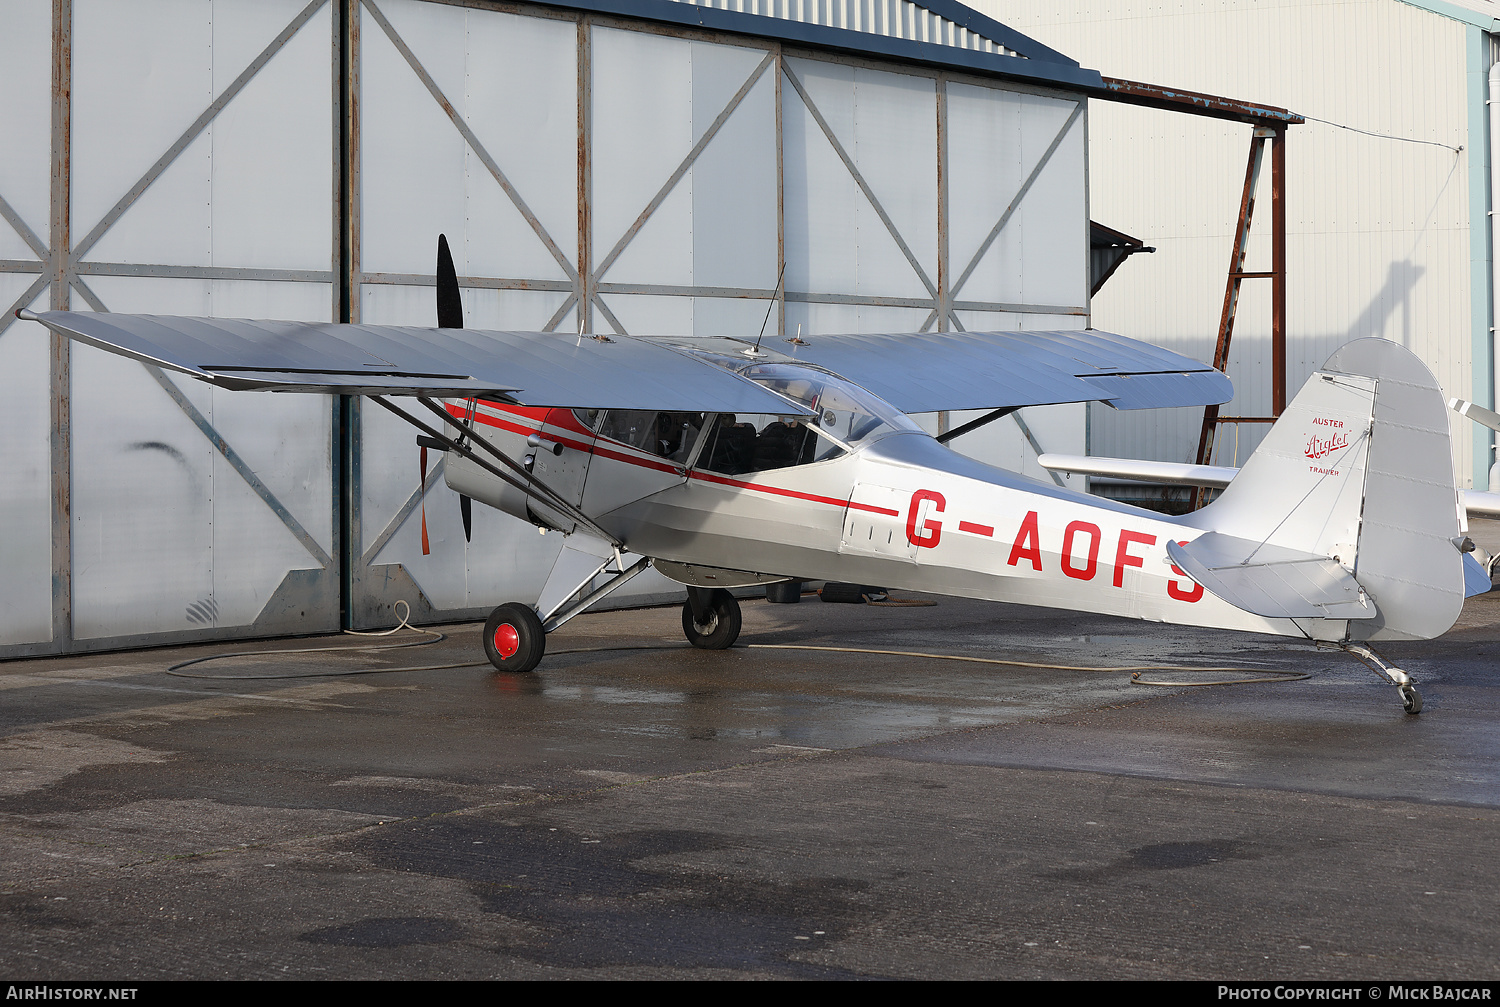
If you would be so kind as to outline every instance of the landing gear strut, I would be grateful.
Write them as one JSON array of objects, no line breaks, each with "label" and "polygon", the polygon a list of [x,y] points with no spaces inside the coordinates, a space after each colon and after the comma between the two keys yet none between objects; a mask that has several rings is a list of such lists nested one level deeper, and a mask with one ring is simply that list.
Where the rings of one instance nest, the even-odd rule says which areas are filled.
[{"label": "landing gear strut", "polygon": [[[497,670],[510,673],[532,672],[544,655],[546,635],[562,625],[626,583],[649,567],[651,560],[643,556],[627,566],[619,551],[615,550],[612,555],[586,576],[578,586],[544,613],[540,614],[532,606],[519,603],[507,603],[496,608],[488,618],[483,633],[483,643],[486,655]],[[610,575],[601,586],[593,587],[594,581],[601,573]],[[734,627],[738,630],[737,613]]]},{"label": "landing gear strut", "polygon": [[682,610],[683,629],[687,639],[694,647],[712,650],[726,649],[733,645],[739,634],[742,620],[738,602],[727,590],[687,587],[688,599]]},{"label": "landing gear strut", "polygon": [[1384,679],[1397,687],[1403,708],[1407,714],[1419,714],[1423,707],[1422,697],[1415,687],[1414,681],[1404,671],[1389,664],[1371,649],[1362,645],[1350,643],[1341,645],[1343,649],[1357,657]]}]

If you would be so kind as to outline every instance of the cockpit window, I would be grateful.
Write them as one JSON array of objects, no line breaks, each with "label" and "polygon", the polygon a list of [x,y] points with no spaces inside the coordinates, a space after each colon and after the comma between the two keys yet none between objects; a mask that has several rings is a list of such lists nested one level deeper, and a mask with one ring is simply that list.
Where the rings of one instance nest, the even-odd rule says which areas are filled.
[{"label": "cockpit window", "polygon": [[678,462],[685,462],[696,442],[708,414],[693,412],[682,412],[623,410],[608,410],[598,430],[599,436]]},{"label": "cockpit window", "polygon": [[766,414],[718,414],[699,458],[697,467],[730,476],[829,460],[845,453],[844,445],[853,446],[889,432],[920,430],[911,420],[871,394],[834,375],[796,364],[761,364],[740,371],[748,378],[817,413],[807,417]]}]

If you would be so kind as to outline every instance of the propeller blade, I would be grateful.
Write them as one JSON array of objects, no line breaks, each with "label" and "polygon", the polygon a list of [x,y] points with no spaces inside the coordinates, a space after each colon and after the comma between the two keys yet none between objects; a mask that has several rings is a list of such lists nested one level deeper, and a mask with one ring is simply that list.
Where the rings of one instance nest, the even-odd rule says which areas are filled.
[{"label": "propeller blade", "polygon": [[460,495],[459,500],[463,528],[466,542],[472,542],[472,503],[470,498],[464,495]]},{"label": "propeller blade", "polygon": [[437,322],[438,328],[463,328],[463,313],[460,290],[453,261],[445,235],[440,234],[438,241],[438,249],[436,279]]}]

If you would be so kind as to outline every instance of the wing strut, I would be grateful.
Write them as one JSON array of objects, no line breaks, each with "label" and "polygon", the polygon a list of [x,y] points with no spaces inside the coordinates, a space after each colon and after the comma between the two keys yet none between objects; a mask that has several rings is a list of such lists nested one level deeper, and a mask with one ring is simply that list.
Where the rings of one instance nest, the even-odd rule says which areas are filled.
[{"label": "wing strut", "polygon": [[1020,407],[1010,406],[996,409],[958,427],[937,435],[935,439],[940,443],[946,444],[950,440],[979,428],[1014,412]]},{"label": "wing strut", "polygon": [[[398,407],[382,396],[371,394],[370,399],[442,444],[445,448],[469,459],[514,488],[528,494],[534,493],[544,498],[547,506],[562,513],[612,545],[623,548],[624,544],[559,495],[482,437],[474,436],[468,439],[482,447],[509,468],[519,474],[519,478],[480,457],[467,444],[461,444]],[[443,418],[445,423],[454,423],[455,419],[429,399],[421,397],[419,402]]]},{"label": "wing strut", "polygon": [[[474,436],[473,440],[508,467],[530,487],[529,492],[535,492],[546,498],[549,505],[582,524],[613,546],[623,547],[624,543],[606,532],[584,514],[577,506],[570,503],[547,484],[506,455],[482,437]],[[418,401],[446,423],[454,422],[451,414],[426,396],[419,396]]]}]

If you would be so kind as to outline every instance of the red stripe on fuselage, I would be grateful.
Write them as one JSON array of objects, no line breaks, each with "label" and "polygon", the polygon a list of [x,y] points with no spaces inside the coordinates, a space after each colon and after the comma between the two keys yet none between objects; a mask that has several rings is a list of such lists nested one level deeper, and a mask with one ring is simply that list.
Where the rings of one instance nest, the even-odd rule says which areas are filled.
[{"label": "red stripe on fuselage", "polygon": [[[696,470],[687,474],[693,479],[785,497],[891,516],[899,516],[899,511],[765,484],[753,483]],[[658,471],[677,473],[680,468],[669,463],[615,451],[597,444],[590,444],[550,433],[545,436],[576,450]],[[476,410],[472,418],[476,422],[525,436],[538,432],[537,428],[522,425]],[[489,406],[522,417],[542,425],[549,410],[543,408]],[[448,411],[456,417],[462,418],[467,414],[462,406],[448,403]]]},{"label": "red stripe on fuselage", "polygon": [[747,482],[726,477],[707,472],[694,470],[689,474],[690,478],[723,485],[830,505],[871,512],[889,516],[899,516],[899,511],[881,507],[849,501],[763,484]]}]

